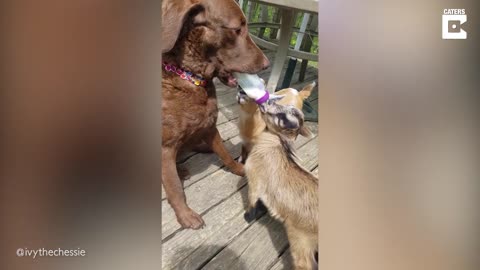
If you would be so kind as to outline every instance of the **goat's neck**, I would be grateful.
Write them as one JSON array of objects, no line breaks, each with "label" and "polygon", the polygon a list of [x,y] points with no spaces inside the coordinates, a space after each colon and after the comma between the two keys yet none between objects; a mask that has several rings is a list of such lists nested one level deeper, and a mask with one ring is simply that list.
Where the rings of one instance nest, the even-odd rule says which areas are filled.
[{"label": "goat's neck", "polygon": [[242,138],[247,139],[252,139],[256,137],[262,133],[266,129],[266,125],[264,121],[261,116],[260,112],[254,104],[255,108],[253,109],[244,106],[240,112],[240,124],[241,126],[240,131]]}]

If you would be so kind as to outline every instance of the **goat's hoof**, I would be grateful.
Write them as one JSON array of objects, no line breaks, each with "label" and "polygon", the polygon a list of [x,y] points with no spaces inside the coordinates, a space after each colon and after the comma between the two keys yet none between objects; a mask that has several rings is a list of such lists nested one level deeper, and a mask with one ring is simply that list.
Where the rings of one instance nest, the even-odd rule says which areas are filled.
[{"label": "goat's hoof", "polygon": [[254,208],[252,208],[248,210],[244,213],[244,219],[249,223],[253,222],[256,218],[256,209]]}]

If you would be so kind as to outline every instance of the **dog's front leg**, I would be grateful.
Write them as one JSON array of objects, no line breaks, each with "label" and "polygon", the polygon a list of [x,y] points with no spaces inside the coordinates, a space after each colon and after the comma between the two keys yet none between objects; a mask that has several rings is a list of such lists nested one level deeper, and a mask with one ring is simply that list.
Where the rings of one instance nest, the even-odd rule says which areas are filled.
[{"label": "dog's front leg", "polygon": [[217,128],[215,126],[212,131],[209,135],[207,139],[207,143],[211,145],[212,150],[219,156],[222,161],[230,170],[233,173],[240,176],[244,176],[245,174],[243,164],[235,161],[225,147],[222,139]]},{"label": "dog's front leg", "polygon": [[198,229],[204,226],[204,222],[201,216],[188,207],[182,183],[177,173],[176,166],[176,150],[168,147],[162,147],[162,181],[167,197],[169,203],[175,212],[178,221],[182,227],[187,228]]}]

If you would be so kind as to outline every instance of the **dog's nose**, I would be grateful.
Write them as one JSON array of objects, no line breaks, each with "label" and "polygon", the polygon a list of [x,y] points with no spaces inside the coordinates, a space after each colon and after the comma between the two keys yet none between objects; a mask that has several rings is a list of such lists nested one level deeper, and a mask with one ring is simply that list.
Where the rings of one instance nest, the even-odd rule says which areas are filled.
[{"label": "dog's nose", "polygon": [[264,56],[263,63],[263,68],[264,70],[268,68],[270,66],[270,62],[266,56]]}]

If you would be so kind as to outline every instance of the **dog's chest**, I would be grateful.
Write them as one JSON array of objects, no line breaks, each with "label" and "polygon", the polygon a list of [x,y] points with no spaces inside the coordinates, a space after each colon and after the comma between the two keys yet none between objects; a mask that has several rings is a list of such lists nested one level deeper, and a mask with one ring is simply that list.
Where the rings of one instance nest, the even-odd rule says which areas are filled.
[{"label": "dog's chest", "polygon": [[164,141],[182,141],[189,140],[193,137],[197,137],[207,130],[215,126],[218,114],[217,101],[215,93],[215,88],[211,87],[206,89],[201,87],[193,87],[178,82],[170,83],[170,81],[164,80],[163,87],[162,115],[164,132],[162,132]]},{"label": "dog's chest", "polygon": [[185,129],[187,134],[206,128],[214,126],[217,119],[218,112],[217,101],[214,87],[208,88],[186,86],[188,87],[182,87],[182,85],[176,84],[175,86],[169,87],[164,85],[163,100],[164,105],[163,108],[164,115],[166,122],[172,121],[176,129]]},{"label": "dog's chest", "polygon": [[198,129],[209,128],[213,127],[216,123],[216,122],[218,115],[218,111],[217,100],[215,96],[208,96],[202,102],[204,105],[199,106],[199,109],[195,111],[199,121],[198,125]]}]

